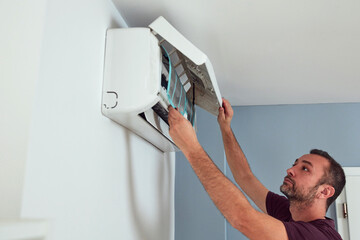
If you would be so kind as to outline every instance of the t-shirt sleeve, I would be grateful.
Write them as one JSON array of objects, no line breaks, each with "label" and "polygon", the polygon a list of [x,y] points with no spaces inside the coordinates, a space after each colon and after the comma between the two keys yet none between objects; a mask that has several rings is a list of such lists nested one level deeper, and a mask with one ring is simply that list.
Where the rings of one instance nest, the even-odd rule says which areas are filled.
[{"label": "t-shirt sleeve", "polygon": [[281,196],[270,191],[269,191],[266,198],[266,208],[268,215],[269,215],[279,220],[284,221],[289,221],[291,218],[291,214],[289,210],[289,202],[287,198],[283,196]]}]

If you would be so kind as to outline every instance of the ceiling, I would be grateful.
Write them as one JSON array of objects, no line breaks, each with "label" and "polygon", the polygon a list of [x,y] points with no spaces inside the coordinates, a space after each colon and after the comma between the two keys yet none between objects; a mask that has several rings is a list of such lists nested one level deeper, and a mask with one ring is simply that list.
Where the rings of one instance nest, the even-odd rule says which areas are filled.
[{"label": "ceiling", "polygon": [[356,0],[304,0],[300,1],[288,0],[183,0],[112,0],[129,27],[146,27],[159,16],[163,16],[181,33],[208,56],[214,68],[217,80],[222,96],[230,100],[232,105],[259,105],[352,102],[360,102],[360,1]]}]

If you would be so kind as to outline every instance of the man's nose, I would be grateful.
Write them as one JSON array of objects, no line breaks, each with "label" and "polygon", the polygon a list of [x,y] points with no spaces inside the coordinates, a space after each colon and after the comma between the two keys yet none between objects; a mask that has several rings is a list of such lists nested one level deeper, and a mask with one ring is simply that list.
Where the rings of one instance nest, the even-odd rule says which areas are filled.
[{"label": "man's nose", "polygon": [[287,172],[288,176],[294,177],[295,175],[295,173],[293,167],[292,167],[288,169],[287,168]]}]

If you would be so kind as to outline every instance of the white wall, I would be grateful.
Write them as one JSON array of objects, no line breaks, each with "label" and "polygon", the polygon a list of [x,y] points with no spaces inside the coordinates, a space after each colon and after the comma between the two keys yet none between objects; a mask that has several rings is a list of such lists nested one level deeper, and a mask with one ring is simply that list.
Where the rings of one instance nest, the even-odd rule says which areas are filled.
[{"label": "white wall", "polygon": [[38,78],[38,74],[40,59],[40,52],[42,36],[45,7],[45,0],[34,0],[30,1],[12,0],[0,0],[0,7],[0,114],[0,191],[1,195],[0,200],[0,219],[18,218],[20,214],[21,199],[22,193],[25,162],[27,151],[31,113],[32,108],[35,84]]},{"label": "white wall", "polygon": [[47,0],[39,77],[32,116],[21,217],[46,218],[51,224],[49,239],[95,239],[116,239],[137,240],[149,239],[164,240],[173,239],[174,154],[165,155],[147,142],[101,115],[100,107],[101,103],[102,80],[105,34],[107,28],[126,25],[109,0]]}]

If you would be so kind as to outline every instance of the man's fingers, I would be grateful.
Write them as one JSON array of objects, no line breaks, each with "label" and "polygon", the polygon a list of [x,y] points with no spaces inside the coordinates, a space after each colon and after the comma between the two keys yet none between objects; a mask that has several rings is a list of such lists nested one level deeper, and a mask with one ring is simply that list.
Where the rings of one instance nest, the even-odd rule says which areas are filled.
[{"label": "man's fingers", "polygon": [[175,110],[170,104],[168,107],[168,111],[171,112]]},{"label": "man's fingers", "polygon": [[220,119],[224,118],[224,116],[225,112],[224,114],[225,111],[223,107],[220,107],[219,110],[218,119]]},{"label": "man's fingers", "polygon": [[233,115],[233,111],[231,105],[228,100],[224,99],[226,98],[221,98],[223,99],[223,105],[224,111],[226,116],[231,116]]},{"label": "man's fingers", "polygon": [[169,113],[171,111],[175,112],[175,111],[179,112],[180,111],[176,108],[173,108],[170,104],[168,107]]},{"label": "man's fingers", "polygon": [[175,112],[179,112],[175,109],[174,109],[170,104],[168,108],[169,114],[171,117],[175,117],[177,113]]},{"label": "man's fingers", "polygon": [[223,104],[222,104],[225,109],[229,107],[230,104],[229,101],[224,98],[222,98],[223,100]]},{"label": "man's fingers", "polygon": [[169,123],[171,124],[171,122],[177,120],[181,117],[182,117],[182,116],[178,109],[174,109],[171,105],[169,105],[168,110],[169,111],[168,118]]}]

